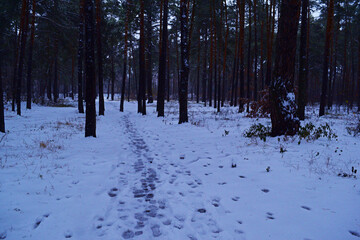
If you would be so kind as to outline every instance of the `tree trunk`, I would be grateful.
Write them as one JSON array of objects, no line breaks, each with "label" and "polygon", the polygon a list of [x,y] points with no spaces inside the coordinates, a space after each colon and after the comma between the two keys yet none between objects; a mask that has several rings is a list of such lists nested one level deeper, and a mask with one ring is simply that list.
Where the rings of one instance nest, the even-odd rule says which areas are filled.
[{"label": "tree trunk", "polygon": [[198,32],[199,36],[198,41],[198,47],[197,64],[197,69],[196,86],[196,102],[199,103],[200,99],[200,60],[201,46],[201,42],[200,38],[201,34],[200,31],[200,27]]},{"label": "tree trunk", "polygon": [[146,82],[145,51],[145,44],[144,13],[144,0],[140,0],[140,31],[139,62],[139,94],[138,103],[140,107],[139,109],[142,114],[142,115],[146,115]]},{"label": "tree trunk", "polygon": [[281,4],[280,15],[276,47],[276,55],[274,72],[274,76],[271,82],[270,89],[270,96],[272,131],[271,136],[288,135],[295,135],[299,128],[299,120],[295,117],[296,111],[295,95],[293,91],[293,82],[295,71],[295,61],[296,51],[297,31],[299,19],[300,0],[283,0]]},{"label": "tree trunk", "polygon": [[111,57],[111,100],[114,101],[115,89],[115,65],[114,54],[112,54]]},{"label": "tree trunk", "polygon": [[251,80],[252,72],[252,64],[253,66],[251,51],[252,33],[252,27],[251,6],[251,0],[249,0],[249,29],[248,48],[248,56],[247,63],[248,61],[247,72],[247,106],[246,111],[249,112],[249,107],[251,99],[250,82],[251,84],[252,78]]},{"label": "tree trunk", "polygon": [[79,29],[78,56],[78,105],[78,109],[79,113],[84,113],[83,100],[83,62],[84,42],[83,44],[84,38],[84,8],[85,0],[80,0],[80,7],[79,14],[80,18],[79,19]]},{"label": "tree trunk", "polygon": [[254,7],[253,11],[254,15],[254,77],[253,84],[254,82],[253,97],[254,101],[257,101],[257,93],[258,89],[257,85],[258,79],[258,70],[257,72],[258,64],[258,51],[257,40],[258,42],[257,35],[257,0],[254,0]]},{"label": "tree trunk", "polygon": [[99,115],[104,115],[105,109],[104,99],[103,88],[103,64],[102,47],[101,20],[101,0],[96,0],[96,27],[97,47],[97,53],[98,73],[99,93]]},{"label": "tree trunk", "polygon": [[4,112],[4,101],[3,96],[2,79],[2,62],[0,59],[0,132],[1,132],[5,133],[5,129]]},{"label": "tree trunk", "polygon": [[180,124],[188,121],[187,96],[188,92],[188,84],[189,62],[188,41],[188,22],[187,1],[189,0],[180,0],[180,10],[181,32],[181,78],[179,86],[179,123]]},{"label": "tree trunk", "polygon": [[239,48],[238,46],[239,52],[239,61],[240,69],[239,73],[240,85],[240,93],[239,108],[239,112],[243,112],[244,108],[243,108],[244,88],[244,71],[245,67],[244,52],[244,26],[245,18],[244,20],[245,10],[245,0],[238,0],[237,3],[239,7],[240,14],[239,29]]},{"label": "tree trunk", "polygon": [[20,27],[21,35],[20,45],[19,62],[18,70],[17,83],[17,91],[16,95],[17,103],[17,114],[21,116],[21,89],[23,74],[23,69],[25,54],[26,43],[27,35],[27,19],[26,21],[28,11],[27,0],[23,0],[22,2],[21,19]]},{"label": "tree trunk", "polygon": [[322,90],[321,94],[320,105],[319,116],[323,116],[325,113],[325,108],[327,96],[328,76],[329,51],[332,38],[333,28],[334,7],[334,0],[330,0],[328,8],[327,17],[326,35],[324,53],[323,71],[322,82]]},{"label": "tree trunk", "polygon": [[20,45],[21,29],[20,27],[19,31],[20,29],[19,34],[17,34],[18,30],[17,23],[15,26],[15,34],[14,43],[15,41],[14,47],[16,50],[15,49],[14,64],[14,69],[12,87],[12,111],[16,112],[15,111],[16,97],[17,86],[17,82],[18,64],[18,58]]},{"label": "tree trunk", "polygon": [[35,14],[36,4],[36,0],[32,0],[32,16],[31,33],[29,50],[28,59],[28,64],[27,69],[28,67],[27,78],[27,109],[31,109],[32,88],[32,60],[33,46],[35,34]]},{"label": "tree trunk", "polygon": [[[128,35],[129,21],[129,17],[130,9],[129,2],[128,0],[125,2],[126,6],[126,10],[125,29],[124,50],[124,56],[123,75],[121,92],[120,111],[123,112],[124,110],[125,91],[125,87],[127,72],[127,62],[128,56],[127,58],[128,52]],[[130,73],[130,68],[129,71]]]},{"label": "tree trunk", "polygon": [[164,11],[162,21],[162,27],[161,46],[159,58],[159,64],[158,85],[158,96],[157,100],[158,112],[158,117],[164,117],[164,109],[165,93],[165,89],[166,67],[167,48],[168,36],[168,0],[164,0],[163,3],[163,9]]},{"label": "tree trunk", "polygon": [[56,104],[59,97],[58,82],[58,40],[56,35],[55,43],[55,47],[54,52],[55,50],[54,61],[54,76],[53,89],[53,93],[54,101]]},{"label": "tree trunk", "polygon": [[305,118],[305,108],[307,101],[307,84],[308,80],[307,65],[307,34],[308,16],[307,18],[308,10],[308,0],[302,0],[301,15],[301,31],[300,42],[299,65],[299,85],[298,89],[299,93],[298,100],[298,116],[300,120],[304,120]]},{"label": "tree trunk", "polygon": [[146,69],[147,91],[148,103],[153,103],[153,99],[152,84],[153,75],[152,52],[153,45],[152,44],[152,37],[153,33],[152,28],[152,1],[147,2],[148,9],[147,7],[147,20],[146,33],[147,37],[146,42]]},{"label": "tree trunk", "polygon": [[93,10],[94,8],[92,0],[85,0],[85,35],[85,69],[86,75],[85,73],[86,79],[86,116],[85,133],[85,137],[96,137],[96,108],[95,106],[96,90],[95,61],[95,57],[94,50],[95,46],[94,35],[94,21]]},{"label": "tree trunk", "polygon": [[358,97],[358,112],[360,112],[360,32],[359,30],[358,37],[358,68],[357,66],[358,70],[358,72],[357,70],[358,76],[357,75],[358,80],[357,82],[358,84],[358,91],[357,89]]},{"label": "tree trunk", "polygon": [[206,25],[205,28],[205,37],[204,35],[205,48],[203,57],[204,61],[203,71],[202,78],[202,103],[203,101],[206,107],[206,101],[207,101],[206,97],[207,83],[207,59],[208,41],[208,37],[207,35],[208,31]]}]

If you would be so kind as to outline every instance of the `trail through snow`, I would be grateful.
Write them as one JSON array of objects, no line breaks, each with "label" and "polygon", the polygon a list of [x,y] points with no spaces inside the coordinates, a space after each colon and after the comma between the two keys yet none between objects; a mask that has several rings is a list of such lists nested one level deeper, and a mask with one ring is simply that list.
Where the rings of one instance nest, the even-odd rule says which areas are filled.
[{"label": "trail through snow", "polygon": [[[84,115],[78,114],[75,108],[60,108],[36,106],[19,117],[7,109],[6,122],[9,130],[0,143],[0,239],[12,240],[25,239],[104,239],[159,239],[198,240],[219,239],[223,240],[294,239],[335,239],[348,240],[360,238],[360,192],[359,179],[337,177],[338,172],[349,172],[352,167],[360,168],[359,150],[360,138],[345,135],[346,120],[338,119],[317,119],[313,121],[330,121],[340,137],[338,141],[323,139],[310,143],[304,142],[298,145],[297,141],[272,138],[265,142],[244,138],[243,133],[254,121],[236,113],[236,109],[224,108],[222,115],[217,115],[213,109],[190,104],[190,123],[178,125],[176,113],[177,105],[167,103],[166,118],[156,118],[155,104],[149,105],[147,116],[136,114],[136,103],[126,103],[124,114],[118,111],[118,102],[106,102],[105,117],[97,117],[97,138],[83,138]],[[278,152],[280,147],[286,149],[285,153]]]}]

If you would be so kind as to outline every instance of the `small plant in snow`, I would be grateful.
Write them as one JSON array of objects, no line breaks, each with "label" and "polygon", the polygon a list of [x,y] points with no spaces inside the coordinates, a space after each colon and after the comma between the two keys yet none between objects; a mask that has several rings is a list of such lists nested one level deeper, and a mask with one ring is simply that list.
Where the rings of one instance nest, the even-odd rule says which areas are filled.
[{"label": "small plant in snow", "polygon": [[224,132],[223,136],[227,136],[228,135],[230,131],[224,130]]},{"label": "small plant in snow", "polygon": [[352,168],[351,174],[343,173],[339,173],[338,175],[339,177],[350,178],[355,178],[356,180],[357,176],[356,178],[357,170],[353,165]]},{"label": "small plant in snow", "polygon": [[280,153],[282,154],[286,152],[287,151],[281,144],[280,149]]},{"label": "small plant in snow", "polygon": [[270,167],[269,165],[266,169],[267,172],[270,172]]},{"label": "small plant in snow", "polygon": [[270,136],[271,132],[271,127],[269,126],[264,126],[263,124],[259,123],[260,124],[255,124],[250,127],[246,132],[245,130],[244,136],[248,138],[258,137],[265,142],[267,137]]},{"label": "small plant in snow", "polygon": [[355,125],[357,126],[350,127],[346,127],[346,129],[349,135],[351,135],[355,137],[356,136],[360,133],[360,121]]},{"label": "small plant in snow", "polygon": [[318,139],[322,137],[325,137],[329,139],[330,140],[335,138],[336,140],[337,136],[333,131],[328,123],[327,123],[324,125],[320,125],[320,126],[316,128],[314,124],[310,122],[311,123],[308,123],[303,127],[300,126],[298,134],[299,136],[299,140],[298,144],[300,144],[302,139],[304,139],[307,141],[313,141]]}]

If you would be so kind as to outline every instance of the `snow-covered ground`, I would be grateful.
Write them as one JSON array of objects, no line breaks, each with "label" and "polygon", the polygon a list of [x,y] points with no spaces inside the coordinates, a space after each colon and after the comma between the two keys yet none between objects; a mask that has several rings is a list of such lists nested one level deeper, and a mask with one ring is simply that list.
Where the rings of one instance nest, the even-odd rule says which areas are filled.
[{"label": "snow-covered ground", "polygon": [[332,114],[319,119],[309,108],[310,120],[317,126],[327,122],[338,136],[338,140],[322,138],[312,142],[303,141],[298,145],[298,138],[268,138],[265,143],[259,139],[244,138],[243,132],[255,123],[269,124],[269,119],[251,119],[237,113],[237,108],[225,107],[219,115],[213,108],[191,103],[189,113],[189,123],[178,125],[178,108],[176,103],[166,103],[166,118],[157,118],[155,103],[148,106],[148,116],[136,114],[136,102],[126,103],[124,113],[119,113],[119,103],[108,101],[106,105],[105,117],[97,117],[97,138],[84,138],[84,115],[78,114],[76,108],[34,106],[31,111],[24,110],[21,118],[10,111],[6,111],[7,134],[0,134],[0,239],[12,240],[27,239],[51,240],[62,239],[168,239],[191,240],[226,239],[323,240],[360,239],[360,187],[359,178],[337,176],[344,173],[351,174],[352,167],[360,170],[360,137],[349,136],[345,128],[358,121],[355,115],[340,115]]}]

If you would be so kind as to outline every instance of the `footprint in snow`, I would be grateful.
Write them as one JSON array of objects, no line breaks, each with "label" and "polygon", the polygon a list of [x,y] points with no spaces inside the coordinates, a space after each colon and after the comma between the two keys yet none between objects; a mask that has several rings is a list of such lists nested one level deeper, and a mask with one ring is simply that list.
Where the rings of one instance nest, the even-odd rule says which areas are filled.
[{"label": "footprint in snow", "polygon": [[311,208],[306,206],[302,206],[300,207],[306,210],[311,211]]},{"label": "footprint in snow", "polygon": [[236,196],[232,198],[233,201],[237,201],[241,198],[237,196]]},{"label": "footprint in snow", "polygon": [[215,207],[219,207],[220,203],[220,198],[214,198],[212,201],[212,205]]},{"label": "footprint in snow", "polygon": [[112,197],[116,197],[117,195],[118,189],[114,187],[114,188],[111,189],[108,193],[109,196]]},{"label": "footprint in snow", "polygon": [[151,229],[154,237],[159,237],[161,235],[160,226],[157,224],[156,224],[152,226]]},{"label": "footprint in snow", "polygon": [[72,232],[68,230],[68,231],[65,232],[64,235],[65,238],[71,238],[72,236]]},{"label": "footprint in snow", "polygon": [[276,218],[273,217],[273,213],[269,212],[265,213],[267,214],[267,219],[273,220]]},{"label": "footprint in snow", "polygon": [[351,231],[351,230],[348,232],[352,235],[360,238],[360,233],[359,232]]},{"label": "footprint in snow", "polygon": [[7,235],[7,233],[5,230],[4,232],[0,232],[0,238],[1,240],[6,239]]},{"label": "footprint in snow", "polygon": [[123,231],[122,237],[125,239],[129,239],[134,237],[135,235],[133,231],[129,230],[128,230],[124,232]]}]

